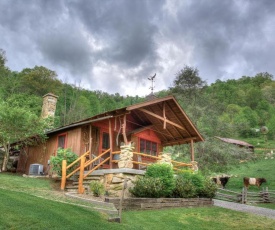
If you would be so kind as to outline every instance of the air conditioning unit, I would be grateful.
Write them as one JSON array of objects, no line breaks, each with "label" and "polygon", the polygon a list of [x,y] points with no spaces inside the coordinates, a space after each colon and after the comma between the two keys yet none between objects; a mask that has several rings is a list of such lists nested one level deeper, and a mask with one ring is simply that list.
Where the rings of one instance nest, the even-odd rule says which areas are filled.
[{"label": "air conditioning unit", "polygon": [[43,165],[39,164],[31,164],[29,170],[29,175],[39,175],[43,174]]}]

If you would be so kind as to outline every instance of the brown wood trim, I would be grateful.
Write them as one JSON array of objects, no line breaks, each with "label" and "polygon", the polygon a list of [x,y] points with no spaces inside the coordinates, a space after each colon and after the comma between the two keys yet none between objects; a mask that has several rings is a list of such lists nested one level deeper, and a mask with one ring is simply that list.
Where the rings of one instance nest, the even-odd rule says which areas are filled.
[{"label": "brown wood trim", "polygon": [[141,107],[139,110],[154,117],[166,122],[183,130],[187,130],[185,128],[180,125],[177,124],[173,122],[158,115],[145,109],[141,109]]}]

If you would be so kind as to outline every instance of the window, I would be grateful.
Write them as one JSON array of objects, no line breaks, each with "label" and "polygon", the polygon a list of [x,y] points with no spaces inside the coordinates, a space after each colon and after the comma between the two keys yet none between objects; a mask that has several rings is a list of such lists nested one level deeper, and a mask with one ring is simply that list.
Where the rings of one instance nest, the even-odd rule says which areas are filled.
[{"label": "window", "polygon": [[157,143],[155,142],[150,141],[142,139],[140,139],[140,152],[143,153],[144,153],[155,156],[157,155]]},{"label": "window", "polygon": [[67,135],[65,134],[60,134],[62,135],[58,135],[58,139],[57,148],[62,148],[62,149],[66,148],[66,139]]}]

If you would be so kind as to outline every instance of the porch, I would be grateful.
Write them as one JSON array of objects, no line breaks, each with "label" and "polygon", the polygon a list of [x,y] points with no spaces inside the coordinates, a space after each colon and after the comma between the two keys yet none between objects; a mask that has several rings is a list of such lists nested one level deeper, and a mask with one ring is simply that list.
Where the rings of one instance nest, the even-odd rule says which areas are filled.
[{"label": "porch", "polygon": [[[133,181],[135,181],[138,176],[144,175],[147,166],[152,163],[163,163],[170,164],[175,171],[185,168],[189,168],[193,170],[197,170],[197,164],[194,160],[189,163],[179,162],[172,160],[168,153],[163,153],[158,156],[154,156],[147,154],[132,151],[133,149],[130,143],[129,145],[122,146],[120,151],[111,152],[110,148],[98,156],[90,158],[90,152],[88,151],[68,166],[66,160],[63,160],[62,167],[61,190],[65,190],[67,180],[74,175],[78,175],[78,187],[77,192],[82,195],[85,191],[84,181],[89,178],[96,177],[100,182],[104,184],[105,190],[114,196],[119,197],[124,185],[128,188],[133,186]],[[108,162],[112,165],[112,169],[104,169],[103,166]],[[67,173],[71,168],[75,168],[71,173]],[[127,188],[126,191],[126,197],[130,195]],[[144,159],[151,159],[148,163]],[[137,169],[133,168],[138,165]]]}]

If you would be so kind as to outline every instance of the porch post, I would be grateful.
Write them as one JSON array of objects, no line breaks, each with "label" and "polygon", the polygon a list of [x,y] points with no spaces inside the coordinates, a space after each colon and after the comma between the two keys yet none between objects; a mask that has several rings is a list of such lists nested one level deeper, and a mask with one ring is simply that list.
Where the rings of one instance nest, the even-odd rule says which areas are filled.
[{"label": "porch post", "polygon": [[194,145],[193,140],[191,140],[190,145],[191,157],[191,161],[194,161]]},{"label": "porch post", "polygon": [[[90,123],[89,128],[89,151],[90,151],[89,155],[89,159],[92,159],[92,135],[91,137],[92,127]],[[92,169],[92,165],[91,166],[90,164],[89,169]]]},{"label": "porch post", "polygon": [[123,132],[124,144],[127,145],[128,143],[126,133],[126,114],[124,114],[123,121],[123,129],[122,134]]},{"label": "porch post", "polygon": [[79,194],[83,194],[85,190],[83,186],[84,171],[85,157],[82,156],[80,160],[80,170],[79,172],[78,191]]},{"label": "porch post", "polygon": [[114,168],[113,167],[112,158],[113,160],[113,154],[112,156],[113,148],[113,143],[112,132],[112,128],[111,121],[109,118],[109,138],[110,152],[110,160],[109,165],[110,163],[110,169]]},{"label": "porch post", "polygon": [[66,181],[66,170],[67,164],[66,160],[62,160],[62,173],[61,186],[61,190],[64,190],[65,189]]}]

